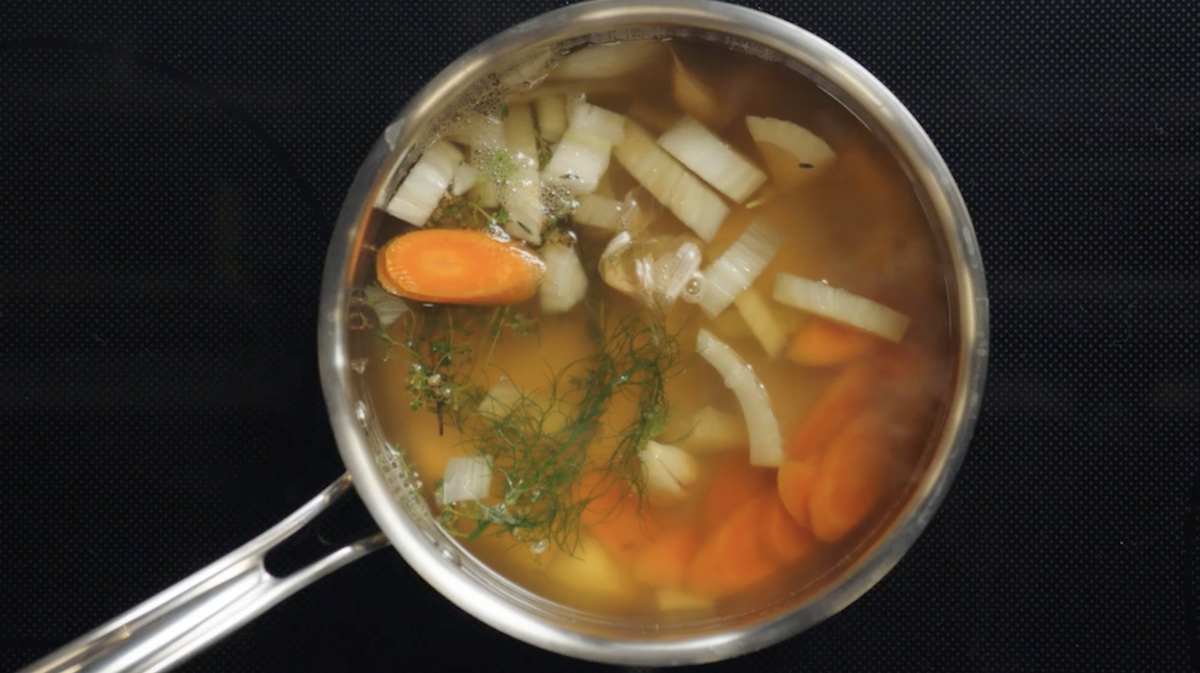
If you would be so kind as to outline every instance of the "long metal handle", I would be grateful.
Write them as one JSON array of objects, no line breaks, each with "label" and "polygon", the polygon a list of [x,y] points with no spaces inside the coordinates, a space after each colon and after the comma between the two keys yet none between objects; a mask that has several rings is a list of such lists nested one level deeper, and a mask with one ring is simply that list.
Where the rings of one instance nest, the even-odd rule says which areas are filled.
[{"label": "long metal handle", "polygon": [[388,545],[388,539],[380,532],[337,550],[306,567],[282,578],[271,575],[263,564],[267,553],[304,527],[353,487],[349,472],[281,522],[238,549],[155,596],[25,668],[17,673],[149,673],[166,671],[230,633],[305,586],[363,556]]}]

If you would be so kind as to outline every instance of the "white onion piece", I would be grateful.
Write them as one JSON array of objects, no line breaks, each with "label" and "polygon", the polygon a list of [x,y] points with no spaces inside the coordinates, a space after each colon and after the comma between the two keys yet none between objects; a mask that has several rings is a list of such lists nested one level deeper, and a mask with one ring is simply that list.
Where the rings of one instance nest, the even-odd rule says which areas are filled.
[{"label": "white onion piece", "polygon": [[568,126],[591,134],[601,138],[614,145],[620,143],[624,138],[624,116],[581,100],[571,106],[571,98],[567,100],[570,114]]},{"label": "white onion piece", "polygon": [[609,286],[628,296],[635,296],[639,291],[639,287],[635,280],[626,272],[627,265],[623,263],[627,255],[631,254],[632,242],[631,234],[627,231],[622,231],[611,239],[602,253],[599,265],[600,276]]},{"label": "white onion piece", "polygon": [[729,208],[717,193],[708,188],[702,181],[689,172],[663,149],[657,145],[649,134],[634,122],[626,120],[624,141],[613,148],[613,154],[632,176],[640,183],[659,201],[705,242],[711,241],[728,214]]},{"label": "white onion piece", "polygon": [[521,392],[508,377],[501,377],[498,381],[489,391],[487,395],[480,403],[476,412],[483,417],[496,420],[502,419],[510,413],[523,396]]},{"label": "white onion piece", "polygon": [[832,321],[858,328],[894,342],[901,341],[911,322],[910,318],[886,306],[820,281],[811,280],[780,272],[776,277],[774,299],[779,302],[823,317]]},{"label": "white onion piece", "polygon": [[439,140],[428,149],[410,170],[385,208],[386,212],[410,224],[423,227],[446,193],[457,167],[463,159],[461,152],[450,143],[444,140]]},{"label": "white onion piece", "polygon": [[771,399],[765,388],[753,371],[732,348],[717,339],[706,330],[700,329],[697,338],[697,352],[713,366],[736,396],[742,409],[749,437],[749,460],[752,465],[764,467],[776,467],[783,463],[783,444],[777,419],[772,410]]},{"label": "white onion piece", "polygon": [[698,478],[699,468],[691,454],[677,447],[650,440],[638,454],[641,462],[641,470],[651,497],[655,500],[669,502],[681,500],[686,496],[686,489]]},{"label": "white onion piece", "polygon": [[776,319],[766,301],[758,291],[752,287],[747,289],[736,297],[733,303],[769,356],[775,357],[783,350],[787,338],[784,330]]},{"label": "white onion piece", "polygon": [[748,436],[745,421],[741,417],[718,410],[710,405],[703,408],[691,418],[691,432],[679,443],[679,447],[694,453],[714,453],[740,449],[745,449],[748,443]]},{"label": "white onion piece", "polygon": [[722,102],[716,91],[689,71],[676,54],[672,52],[673,59],[672,78],[672,93],[675,101],[685,112],[711,126],[722,127],[729,121],[727,109],[731,106],[729,101]]},{"label": "white onion piece", "polygon": [[545,95],[535,99],[535,108],[539,132],[544,140],[550,143],[555,143],[560,140],[567,126],[567,120],[565,102],[563,96]]},{"label": "white onion piece", "polygon": [[575,248],[551,242],[539,251],[545,266],[545,274],[539,286],[539,297],[542,310],[548,314],[565,313],[575,306],[584,297],[587,287],[587,277]]},{"label": "white onion piece", "polygon": [[454,172],[451,184],[451,194],[457,197],[466,193],[475,186],[478,180],[478,172],[476,168],[465,161],[460,163]]},{"label": "white onion piece", "polygon": [[673,588],[659,588],[656,593],[656,601],[659,612],[688,612],[707,613],[715,610],[715,603],[713,599],[708,597]]},{"label": "white onion piece", "polygon": [[508,178],[500,191],[500,203],[508,211],[510,218],[504,227],[509,235],[536,245],[541,244],[543,227],[546,219],[541,198],[541,183],[538,172],[538,155],[532,108],[528,104],[518,103],[510,106],[508,115],[504,122],[506,148],[516,167],[513,175]]},{"label": "white onion piece", "polygon": [[612,78],[636,72],[663,55],[666,49],[665,43],[646,40],[636,40],[607,44],[599,44],[587,46],[564,57],[550,73],[550,80],[580,80]]},{"label": "white onion piece", "polygon": [[672,127],[682,118],[682,114],[672,106],[668,107],[651,104],[640,98],[630,106],[626,113],[627,116],[644,127],[656,133],[662,133]]},{"label": "white onion piece", "polygon": [[595,191],[601,177],[608,168],[612,147],[611,143],[595,135],[568,127],[553,153],[541,176],[544,181],[561,186],[575,193],[590,193]]},{"label": "white onion piece", "polygon": [[453,457],[448,460],[442,482],[442,502],[447,505],[459,502],[485,499],[489,494],[492,482],[492,467],[486,458],[477,456],[475,457]]},{"label": "white onion piece", "polygon": [[702,260],[702,254],[699,246],[691,241],[684,241],[672,255],[665,255],[655,260],[651,273],[651,294],[664,310],[669,310],[698,270]]},{"label": "white onion piece", "polygon": [[376,286],[372,285],[364,288],[366,303],[372,307],[382,327],[388,327],[402,316],[410,311],[408,304],[400,298]]},{"label": "white onion piece", "polygon": [[619,229],[629,204],[596,194],[586,194],[579,197],[578,206],[573,215],[575,222],[608,230],[615,231]]},{"label": "white onion piece", "polygon": [[686,116],[658,138],[658,144],[684,165],[735,202],[742,203],[767,181],[766,174],[745,157],[694,118]]},{"label": "white onion piece", "polygon": [[714,318],[726,309],[736,298],[750,287],[774,256],[780,244],[780,236],[761,219],[750,225],[724,253],[703,272],[703,285],[699,301],[701,308],[710,319]]},{"label": "white onion piece", "polygon": [[789,190],[815,175],[819,169],[833,160],[837,156],[827,143],[807,129],[794,123],[778,119],[747,116],[746,121],[749,132],[760,150],[772,179],[778,187]]}]

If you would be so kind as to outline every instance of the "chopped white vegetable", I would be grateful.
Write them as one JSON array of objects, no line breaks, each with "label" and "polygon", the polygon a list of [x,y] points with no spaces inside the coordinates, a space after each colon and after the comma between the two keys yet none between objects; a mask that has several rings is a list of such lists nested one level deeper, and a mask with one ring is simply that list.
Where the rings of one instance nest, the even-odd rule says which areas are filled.
[{"label": "chopped white vegetable", "polygon": [[707,613],[715,610],[715,601],[711,598],[691,593],[683,590],[670,588],[662,588],[657,590],[656,595],[657,606],[660,612],[698,612]]},{"label": "chopped white vegetable", "polygon": [[596,194],[586,194],[579,197],[578,206],[573,215],[574,221],[578,223],[613,231],[617,231],[620,227],[625,215],[627,204],[623,202]]},{"label": "chopped white vegetable", "polygon": [[745,421],[741,417],[718,410],[710,405],[703,408],[691,418],[691,432],[679,443],[680,447],[694,453],[714,453],[748,448],[748,436]]},{"label": "chopped white vegetable", "polygon": [[551,49],[544,49],[532,55],[522,58],[520,62],[502,72],[499,77],[499,84],[501,89],[506,92],[525,90],[532,88],[547,78],[551,68],[555,65],[555,55]]},{"label": "chopped white vegetable", "polygon": [[728,116],[723,110],[729,105],[728,101],[722,102],[716,91],[705,83],[688,69],[674,52],[672,52],[673,59],[672,80],[672,93],[676,102],[685,112],[711,126],[719,128],[728,122]]},{"label": "chopped white vegetable", "polygon": [[510,413],[514,407],[524,396],[523,394],[508,377],[501,377],[497,383],[490,389],[487,395],[479,404],[477,411],[482,417],[493,419],[501,419]]},{"label": "chopped white vegetable", "polygon": [[651,270],[651,294],[663,309],[669,310],[688,284],[697,273],[702,260],[702,255],[699,245],[691,241],[684,241],[673,254],[664,255],[656,259]]},{"label": "chopped white vegetable", "polygon": [[774,299],[779,302],[823,317],[832,321],[858,328],[898,343],[903,337],[911,321],[908,317],[888,307],[840,288],[836,288],[824,282],[807,279],[785,273],[776,274]]},{"label": "chopped white vegetable", "polygon": [[473,457],[453,457],[448,460],[443,478],[441,500],[445,504],[484,499],[489,495],[492,481],[492,467],[486,458],[479,456]]},{"label": "chopped white vegetable", "polygon": [[737,297],[750,287],[774,256],[780,244],[780,237],[765,221],[759,220],[751,224],[726,251],[703,272],[703,282],[699,303],[706,315],[711,319],[723,312]]},{"label": "chopped white vegetable", "polygon": [[466,193],[475,186],[478,180],[478,172],[476,168],[469,163],[462,161],[454,171],[451,186],[451,194],[454,196],[460,196]]},{"label": "chopped white vegetable", "polygon": [[463,159],[461,152],[450,143],[444,140],[439,140],[428,149],[410,170],[384,210],[390,214],[414,226],[424,226],[448,189],[456,169]]},{"label": "chopped white vegetable", "polygon": [[500,204],[497,194],[497,185],[492,182],[477,180],[475,186],[468,190],[467,196],[470,201],[477,202],[480,207],[487,209],[491,209],[498,208]]},{"label": "chopped white vegetable", "polygon": [[583,101],[571,105],[571,99],[567,99],[570,110],[570,115],[568,127],[592,134],[605,140],[614,145],[620,143],[624,138],[624,128],[625,116]]},{"label": "chopped white vegetable", "polygon": [[632,252],[632,238],[629,231],[622,231],[611,239],[602,253],[599,268],[602,279],[611,287],[628,296],[636,296],[640,291],[640,287],[636,279],[629,271],[630,265],[626,263],[629,259]]},{"label": "chopped white vegetable", "polygon": [[595,191],[601,177],[608,169],[612,147],[611,143],[593,134],[568,127],[542,173],[543,180],[566,188],[576,193],[589,193]]},{"label": "chopped white vegetable", "polygon": [[735,298],[734,304],[769,356],[775,357],[782,351],[786,343],[787,337],[782,327],[776,320],[764,297],[752,287],[747,289]]},{"label": "chopped white vegetable", "polygon": [[539,286],[539,297],[542,310],[548,314],[565,313],[575,306],[586,295],[587,277],[575,248],[557,243],[549,243],[540,250],[541,257],[545,265],[545,274]]},{"label": "chopped white vegetable", "polygon": [[563,96],[551,95],[545,95],[535,99],[535,108],[539,132],[544,140],[550,143],[557,143],[561,138],[567,126],[567,120],[565,102]]},{"label": "chopped white vegetable", "polygon": [[819,169],[833,160],[837,156],[827,143],[807,129],[794,123],[778,119],[747,116],[746,121],[749,132],[763,157],[772,179],[779,188],[788,189],[797,186],[817,173]]},{"label": "chopped white vegetable", "polygon": [[664,55],[667,46],[661,42],[645,40],[635,40],[608,44],[589,45],[566,56],[549,75],[551,80],[582,80],[611,78],[629,74],[640,70]]},{"label": "chopped white vegetable", "polygon": [[634,122],[626,120],[624,141],[613,148],[613,154],[629,173],[669,210],[706,242],[711,241],[728,214],[729,208],[717,193],[708,188],[702,181],[688,171],[656,143],[648,133]]},{"label": "chopped white vegetable", "polygon": [[381,326],[386,328],[402,316],[410,311],[408,304],[399,297],[388,292],[377,286],[372,285],[364,288],[365,300],[374,310]]},{"label": "chopped white vegetable", "polygon": [[504,123],[506,148],[515,166],[513,173],[500,187],[499,200],[510,216],[505,228],[509,235],[536,245],[540,245],[542,238],[541,234],[546,219],[541,198],[541,183],[538,172],[538,152],[531,105],[522,103],[510,105]]},{"label": "chopped white vegetable", "polygon": [[639,453],[642,474],[645,479],[649,494],[652,498],[664,502],[678,501],[686,497],[686,490],[698,477],[699,468],[691,454],[677,447],[656,442],[651,439]]},{"label": "chopped white vegetable", "polygon": [[773,412],[770,396],[761,382],[752,370],[731,347],[717,339],[706,330],[700,329],[697,338],[697,351],[723,378],[726,386],[733,391],[741,406],[749,437],[749,460],[752,465],[764,467],[776,467],[783,463],[783,445],[777,418]]},{"label": "chopped white vegetable", "polygon": [[694,118],[687,115],[658,139],[658,144],[684,165],[732,200],[742,203],[767,181],[766,174],[740,153]]}]

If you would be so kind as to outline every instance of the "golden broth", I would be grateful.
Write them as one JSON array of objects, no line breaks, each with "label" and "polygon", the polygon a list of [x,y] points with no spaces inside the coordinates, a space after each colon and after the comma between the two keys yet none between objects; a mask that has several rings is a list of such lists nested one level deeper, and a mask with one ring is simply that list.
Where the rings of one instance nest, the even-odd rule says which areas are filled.
[{"label": "golden broth", "polygon": [[[725,141],[761,166],[763,162],[742,118],[747,114],[785,119],[807,127],[830,145],[838,157],[799,187],[748,207],[728,202],[732,209],[713,241],[703,249],[707,266],[756,219],[770,224],[782,237],[778,251],[752,286],[769,301],[778,271],[822,281],[885,304],[913,320],[900,346],[885,345],[862,357],[889,363],[892,371],[914,361],[928,366],[884,380],[878,414],[895,433],[889,438],[891,475],[885,495],[850,534],[833,543],[815,542],[803,557],[780,565],[764,579],[696,602],[693,587],[670,580],[666,612],[661,612],[663,588],[635,580],[632,556],[606,546],[587,525],[580,525],[583,543],[572,556],[553,545],[534,553],[537,541],[517,540],[497,526],[463,545],[487,565],[526,588],[571,607],[616,615],[645,615],[659,621],[680,615],[719,614],[751,596],[799,591],[817,584],[840,564],[852,558],[889,519],[917,477],[949,387],[952,349],[944,273],[934,238],[906,176],[883,145],[847,110],[805,77],[786,68],[712,44],[670,42],[690,71],[725,89],[733,119],[719,134]],[[786,447],[832,384],[848,366],[804,367],[781,355],[770,357],[733,306],[710,322],[694,305],[679,300],[664,321],[683,351],[677,372],[664,386],[671,410],[660,441],[685,437],[693,414],[707,405],[741,416],[738,401],[714,368],[694,353],[697,333],[702,326],[729,345],[752,367],[769,394]],[[563,316],[543,315],[535,299],[521,307],[536,328],[526,336],[508,324],[493,338],[489,325],[496,312],[490,307],[460,311],[461,341],[473,350],[473,360],[456,365],[477,391],[486,391],[505,375],[523,393],[548,395],[556,376],[597,351],[588,329],[588,312],[579,305]],[[421,479],[435,517],[441,508],[433,491],[451,458],[477,455],[478,432],[465,436],[427,405],[411,409],[412,355],[403,348],[412,316],[405,316],[387,328],[394,345],[370,339],[369,387],[386,437],[403,451]],[[587,102],[631,117],[658,135],[662,125],[683,114],[671,93],[672,61],[664,59],[618,81],[544,84],[587,94]],[[701,547],[715,533],[703,510],[710,490],[724,486],[730,453],[695,454],[699,474],[682,503],[646,506],[653,520],[642,526],[645,538],[660,538],[679,528],[694,531]],[[604,285],[595,272],[599,254],[613,233],[574,227],[590,287],[615,316],[640,310],[636,303]],[[601,421],[601,430],[586,454],[599,462],[618,445],[617,433],[641,413],[633,395],[617,395]],[[689,234],[686,227],[643,191],[638,202],[653,218],[649,230],[663,234]],[[609,164],[606,188],[617,198],[639,186],[615,157]],[[790,336],[814,317],[771,301],[772,314]],[[400,232],[398,222],[388,219],[380,242]],[[768,473],[767,493],[776,488],[774,469],[756,468]],[[765,524],[753,528],[749,541],[768,535]],[[412,343],[422,356],[427,344]],[[633,546],[640,555],[651,544]]]}]

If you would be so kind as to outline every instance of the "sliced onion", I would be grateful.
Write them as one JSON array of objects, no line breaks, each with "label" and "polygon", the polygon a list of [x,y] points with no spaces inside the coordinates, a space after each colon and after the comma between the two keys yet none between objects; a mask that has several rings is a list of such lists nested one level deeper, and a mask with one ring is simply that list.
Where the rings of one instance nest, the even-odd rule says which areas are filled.
[{"label": "sliced onion", "polygon": [[595,194],[586,194],[579,197],[578,204],[573,216],[577,223],[614,231],[619,229],[625,214],[627,203]]},{"label": "sliced onion", "polygon": [[702,260],[702,255],[699,245],[691,241],[685,241],[671,255],[664,255],[656,259],[651,270],[651,283],[650,288],[652,296],[664,310],[669,310],[684,290],[689,281],[696,275]]},{"label": "sliced onion", "polygon": [[599,137],[614,145],[620,143],[624,138],[624,116],[581,100],[572,105],[568,98],[569,118],[569,128],[573,128]]},{"label": "sliced onion", "polygon": [[388,327],[405,314],[411,310],[407,303],[399,297],[388,292],[377,286],[371,285],[364,288],[366,303],[372,307],[382,327]]},{"label": "sliced onion", "polygon": [[615,43],[590,45],[568,55],[550,72],[550,80],[582,80],[611,78],[629,74],[640,70],[663,55],[667,49],[663,42],[644,40],[634,40]]},{"label": "sliced onion", "polygon": [[705,83],[685,66],[676,54],[672,52],[673,61],[672,76],[672,94],[677,104],[690,115],[716,127],[723,127],[728,121],[728,115],[724,110],[729,106],[728,102],[722,102],[716,91]]},{"label": "sliced onion", "polygon": [[508,116],[504,122],[506,148],[516,167],[514,173],[502,186],[499,197],[500,203],[509,212],[509,220],[505,226],[507,232],[514,237],[539,246],[542,239],[542,230],[546,219],[541,197],[541,183],[538,171],[538,156],[536,136],[533,123],[533,111],[529,104],[518,103],[510,105]]},{"label": "sliced onion", "polygon": [[673,107],[660,106],[648,103],[640,98],[632,104],[626,113],[628,117],[653,132],[662,133],[672,127],[681,119],[682,115],[678,110]]},{"label": "sliced onion", "polygon": [[706,315],[711,319],[723,312],[737,297],[750,287],[774,256],[780,244],[779,235],[762,220],[758,220],[745,230],[729,249],[725,252],[703,272],[703,283],[699,303]]},{"label": "sliced onion", "polygon": [[509,414],[523,397],[522,393],[508,377],[501,377],[480,403],[477,409],[477,413],[486,418],[497,420],[502,419]]},{"label": "sliced onion", "polygon": [[767,175],[751,162],[693,117],[686,116],[658,139],[658,144],[684,165],[735,202],[742,203],[767,181]]},{"label": "sliced onion", "polygon": [[711,406],[706,406],[694,415],[691,420],[691,431],[679,444],[681,448],[696,453],[714,453],[747,448],[748,436],[744,418],[721,411]]},{"label": "sliced onion", "polygon": [[554,144],[560,140],[567,126],[565,100],[562,96],[552,95],[545,95],[535,99],[535,108],[539,132],[544,140]]},{"label": "sliced onion", "polygon": [[727,387],[733,391],[742,409],[749,436],[749,460],[752,465],[764,467],[776,467],[783,463],[783,445],[777,419],[773,412],[770,396],[754,372],[731,347],[717,339],[706,330],[700,329],[697,338],[697,351],[723,378]]},{"label": "sliced onion", "polygon": [[756,337],[770,356],[775,357],[782,351],[786,343],[787,338],[783,328],[776,319],[766,301],[758,291],[752,287],[747,289],[736,297],[733,303]]},{"label": "sliced onion", "polygon": [[655,500],[669,502],[681,500],[686,496],[686,490],[698,477],[699,467],[691,454],[677,447],[650,440],[639,453],[642,475],[645,480],[650,496]]},{"label": "sliced onion", "polygon": [[819,169],[833,160],[837,156],[827,143],[807,129],[794,123],[778,119],[752,116],[746,116],[748,130],[762,154],[773,182],[782,189],[789,189],[802,183],[817,173]]},{"label": "sliced onion", "polygon": [[492,468],[487,458],[476,456],[474,457],[453,457],[448,460],[442,482],[442,503],[447,504],[484,499],[490,494],[492,480]]},{"label": "sliced onion", "polygon": [[427,150],[407,174],[394,196],[388,203],[385,209],[389,214],[415,226],[424,226],[446,193],[457,167],[463,158],[461,152],[450,143],[440,139]]},{"label": "sliced onion", "polygon": [[575,130],[568,127],[542,174],[542,179],[570,190],[576,193],[589,193],[595,191],[601,177],[608,168],[612,146],[607,141],[592,134]]},{"label": "sliced onion", "polygon": [[624,294],[635,297],[639,292],[639,285],[633,275],[628,272],[627,258],[632,252],[632,238],[630,232],[622,231],[611,239],[602,253],[599,266],[600,275],[606,284]]},{"label": "sliced onion", "polygon": [[557,243],[548,243],[539,251],[546,268],[544,277],[539,286],[539,297],[542,310],[548,314],[565,313],[575,306],[584,297],[587,287],[587,277],[575,248]]},{"label": "sliced onion", "polygon": [[479,176],[476,168],[465,161],[460,163],[454,172],[451,185],[451,192],[453,196],[460,196],[466,193],[476,185]]},{"label": "sliced onion", "polygon": [[669,210],[704,241],[710,241],[729,213],[729,208],[717,193],[710,189],[659,146],[647,132],[634,122],[626,120],[624,141],[614,147],[613,154],[632,176]]},{"label": "sliced onion", "polygon": [[823,317],[832,321],[858,328],[894,342],[901,340],[911,322],[910,318],[886,306],[823,282],[803,278],[785,273],[780,273],[776,276],[774,299],[779,302]]}]

